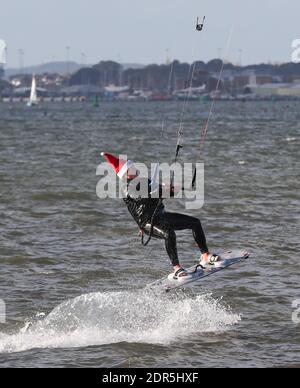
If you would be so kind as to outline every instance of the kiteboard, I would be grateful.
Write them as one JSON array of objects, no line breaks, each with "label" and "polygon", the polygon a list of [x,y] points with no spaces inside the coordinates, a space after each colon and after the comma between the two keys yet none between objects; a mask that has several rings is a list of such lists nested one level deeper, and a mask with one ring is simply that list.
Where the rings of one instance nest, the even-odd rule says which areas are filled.
[{"label": "kiteboard", "polygon": [[153,288],[161,289],[167,292],[183,287],[192,286],[194,282],[200,280],[217,273],[232,266],[248,259],[250,255],[249,253],[244,251],[235,250],[226,252],[220,255],[222,259],[222,265],[218,267],[211,265],[206,266],[205,268],[199,265],[195,266],[195,265],[187,269],[188,275],[177,279],[173,279],[167,276],[148,285],[148,287]]}]

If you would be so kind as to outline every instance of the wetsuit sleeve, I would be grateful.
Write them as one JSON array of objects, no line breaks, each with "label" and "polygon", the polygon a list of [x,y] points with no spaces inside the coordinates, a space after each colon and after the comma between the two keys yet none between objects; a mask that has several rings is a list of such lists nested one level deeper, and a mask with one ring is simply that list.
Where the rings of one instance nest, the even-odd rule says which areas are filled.
[{"label": "wetsuit sleeve", "polygon": [[[169,188],[168,186],[159,185],[156,189],[155,191],[151,191],[149,192],[153,195],[155,193],[159,192],[159,198],[164,199],[167,197],[170,198],[174,198],[175,194],[174,189],[174,187]],[[154,190],[153,189],[151,185],[151,181],[149,181],[149,184],[150,190]]]},{"label": "wetsuit sleeve", "polygon": [[144,198],[144,199],[149,198],[149,199],[154,198],[152,199],[158,198],[162,199],[169,198],[174,198],[175,195],[174,188],[170,189],[167,185],[153,185],[150,179],[141,179],[138,184],[132,186],[129,184],[123,192],[125,191],[127,195],[131,198],[136,200]]}]

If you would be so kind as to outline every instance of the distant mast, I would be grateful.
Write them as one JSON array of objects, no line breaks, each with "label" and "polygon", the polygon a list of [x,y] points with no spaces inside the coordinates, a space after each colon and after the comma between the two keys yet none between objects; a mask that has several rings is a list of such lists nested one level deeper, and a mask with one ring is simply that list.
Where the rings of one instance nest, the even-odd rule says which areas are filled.
[{"label": "distant mast", "polygon": [[6,44],[4,40],[0,39],[0,77],[3,76],[4,72],[4,66],[6,63],[6,53],[7,49]]},{"label": "distant mast", "polygon": [[7,47],[5,41],[1,39],[0,40],[0,65],[2,65],[6,64],[6,51]]},{"label": "distant mast", "polygon": [[37,92],[36,81],[35,76],[33,76],[32,81],[31,91],[30,98],[27,105],[30,106],[36,106],[38,102],[37,96]]}]

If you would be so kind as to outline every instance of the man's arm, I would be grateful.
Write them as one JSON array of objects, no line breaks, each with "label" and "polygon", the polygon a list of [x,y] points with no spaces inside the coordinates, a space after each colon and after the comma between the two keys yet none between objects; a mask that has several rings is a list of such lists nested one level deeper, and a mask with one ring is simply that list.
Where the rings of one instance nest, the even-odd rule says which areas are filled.
[{"label": "man's arm", "polygon": [[174,198],[176,194],[183,190],[181,187],[172,185],[170,184],[163,183],[160,185],[156,185],[156,188],[153,187],[153,184],[150,183],[150,196],[153,197],[157,197],[158,192],[159,194],[159,198],[163,199],[168,198]]}]

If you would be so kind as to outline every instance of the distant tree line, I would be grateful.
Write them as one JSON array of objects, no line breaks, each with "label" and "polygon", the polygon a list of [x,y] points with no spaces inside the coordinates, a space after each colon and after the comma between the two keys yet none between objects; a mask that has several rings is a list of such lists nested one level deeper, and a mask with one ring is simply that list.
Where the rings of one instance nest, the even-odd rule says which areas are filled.
[{"label": "distant tree line", "polygon": [[0,79],[0,96],[3,90],[4,91],[6,89],[11,89],[11,87],[10,83],[4,80]]},{"label": "distant tree line", "polygon": [[[124,70],[121,64],[111,61],[102,61],[93,67],[83,68],[73,74],[68,82],[69,85],[94,85],[102,88],[108,85],[112,84],[121,86],[126,85],[134,89],[166,90],[170,91],[187,88],[188,86],[197,87],[206,84],[209,90],[214,90],[222,64],[222,60],[216,59],[206,63],[198,60],[195,64],[181,63],[177,60],[170,64],[161,64],[163,65],[152,64],[141,68],[129,69]],[[282,78],[286,82],[290,82],[292,76],[300,76],[300,64],[290,63],[279,65],[266,64],[245,66],[246,67],[236,66],[227,62],[224,66],[224,71],[229,71],[233,74],[251,73],[250,72],[261,75],[277,76]],[[194,68],[193,79],[191,82],[191,75]]]}]

